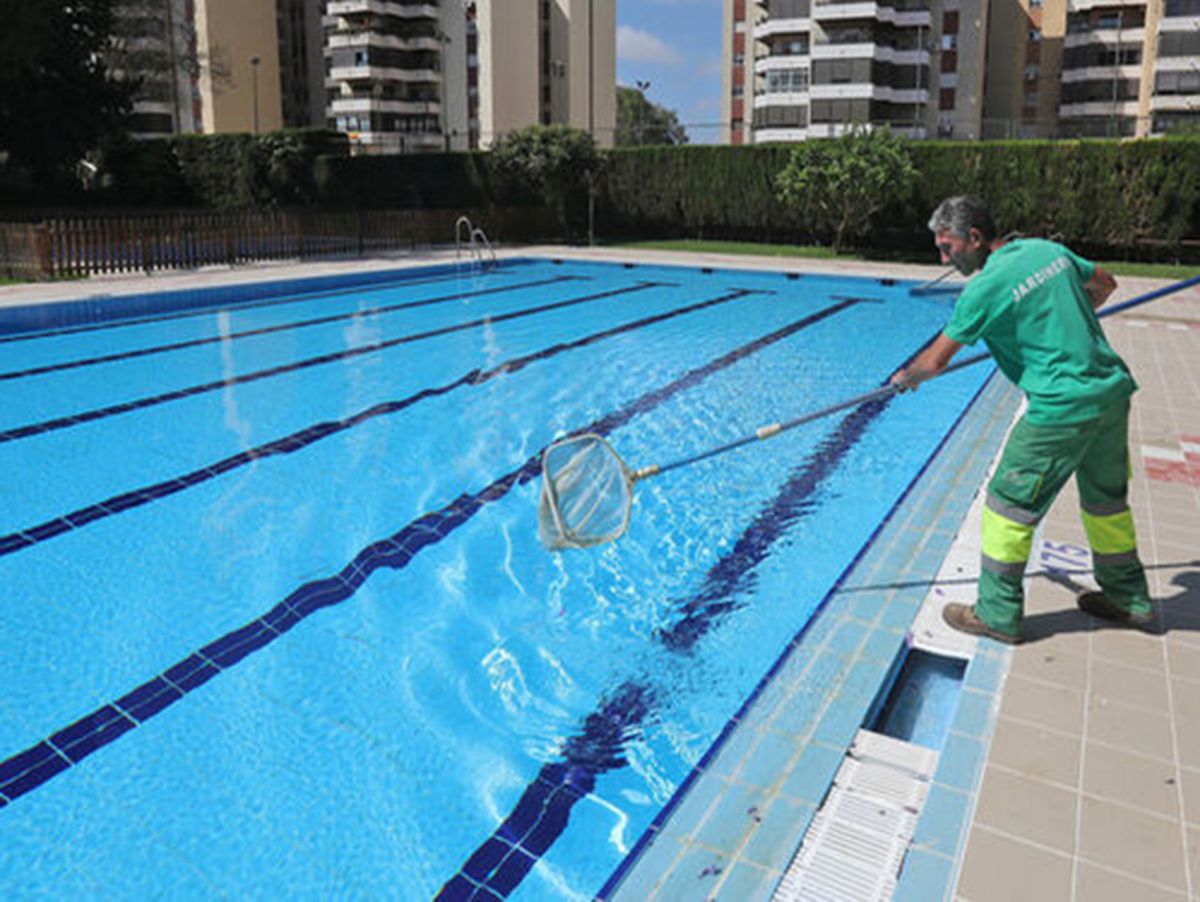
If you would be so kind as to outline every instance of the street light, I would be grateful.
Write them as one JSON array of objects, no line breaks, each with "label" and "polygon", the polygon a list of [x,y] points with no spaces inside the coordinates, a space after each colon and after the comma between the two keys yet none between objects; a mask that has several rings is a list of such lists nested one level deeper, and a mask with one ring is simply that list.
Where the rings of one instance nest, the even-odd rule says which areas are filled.
[{"label": "street light", "polygon": [[635,143],[639,145],[644,143],[644,136],[643,132],[642,119],[646,106],[649,102],[646,95],[651,85],[651,81],[639,79],[635,81],[635,85],[641,96],[642,101],[638,106],[637,114],[635,120]]},{"label": "street light", "polygon": [[259,132],[258,79],[257,73],[261,58],[257,56],[252,56],[250,60],[252,71],[253,109],[253,132],[257,136]]}]

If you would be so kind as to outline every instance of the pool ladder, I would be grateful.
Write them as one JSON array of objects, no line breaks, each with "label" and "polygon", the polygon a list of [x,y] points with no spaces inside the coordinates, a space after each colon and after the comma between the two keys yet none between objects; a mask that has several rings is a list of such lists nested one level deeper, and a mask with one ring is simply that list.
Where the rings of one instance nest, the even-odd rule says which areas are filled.
[{"label": "pool ladder", "polygon": [[[472,260],[480,269],[485,270],[497,264],[497,257],[491,244],[482,228],[474,227],[469,218],[461,215],[455,223],[456,260],[461,259],[464,247],[469,251]],[[465,231],[466,240],[462,239]]]}]

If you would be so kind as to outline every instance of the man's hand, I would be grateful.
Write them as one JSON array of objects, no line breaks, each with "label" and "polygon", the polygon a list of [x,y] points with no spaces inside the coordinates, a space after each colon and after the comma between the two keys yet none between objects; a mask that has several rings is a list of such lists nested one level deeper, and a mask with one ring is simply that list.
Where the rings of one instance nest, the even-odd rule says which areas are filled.
[{"label": "man's hand", "polygon": [[896,387],[898,391],[902,393],[915,390],[919,387],[921,380],[914,375],[910,370],[901,368],[890,379],[891,384]]},{"label": "man's hand", "polygon": [[943,333],[938,336],[929,347],[916,356],[910,365],[897,371],[891,378],[891,383],[901,392],[914,390],[923,382],[935,376],[944,369],[952,358],[963,345],[951,339]]}]

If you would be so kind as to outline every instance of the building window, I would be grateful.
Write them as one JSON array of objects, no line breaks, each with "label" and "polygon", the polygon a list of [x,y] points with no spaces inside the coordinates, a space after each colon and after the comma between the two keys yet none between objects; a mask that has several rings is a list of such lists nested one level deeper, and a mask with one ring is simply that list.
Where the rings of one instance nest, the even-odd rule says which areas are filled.
[{"label": "building window", "polygon": [[944,51],[951,51],[956,50],[957,45],[956,40],[956,34],[943,34],[941,41],[941,49]]},{"label": "building window", "polygon": [[955,89],[951,88],[949,89],[941,89],[939,93],[939,110],[953,110],[955,103]]},{"label": "building window", "polygon": [[1042,35],[1040,28],[1031,28],[1028,33],[1028,38],[1030,42],[1035,43],[1040,42]]}]

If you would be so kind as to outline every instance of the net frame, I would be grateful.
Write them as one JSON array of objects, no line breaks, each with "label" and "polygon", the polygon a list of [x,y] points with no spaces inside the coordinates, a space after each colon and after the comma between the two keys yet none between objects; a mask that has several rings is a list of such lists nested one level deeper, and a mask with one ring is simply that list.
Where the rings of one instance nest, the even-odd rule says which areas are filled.
[{"label": "net frame", "polygon": [[[595,433],[583,433],[553,443],[544,450],[542,460],[542,482],[538,511],[539,537],[549,550],[592,547],[614,541],[624,535],[630,525],[633,496],[632,489],[636,476],[602,435]],[[608,498],[614,508],[619,501],[620,517],[616,525],[594,532],[581,529]],[[583,512],[564,512],[564,506],[578,487],[596,489],[591,508]],[[554,461],[564,450],[579,445],[580,451],[563,466],[555,466]],[[591,463],[582,456],[600,454],[599,463]],[[619,488],[620,496],[613,496],[613,488]]]}]

